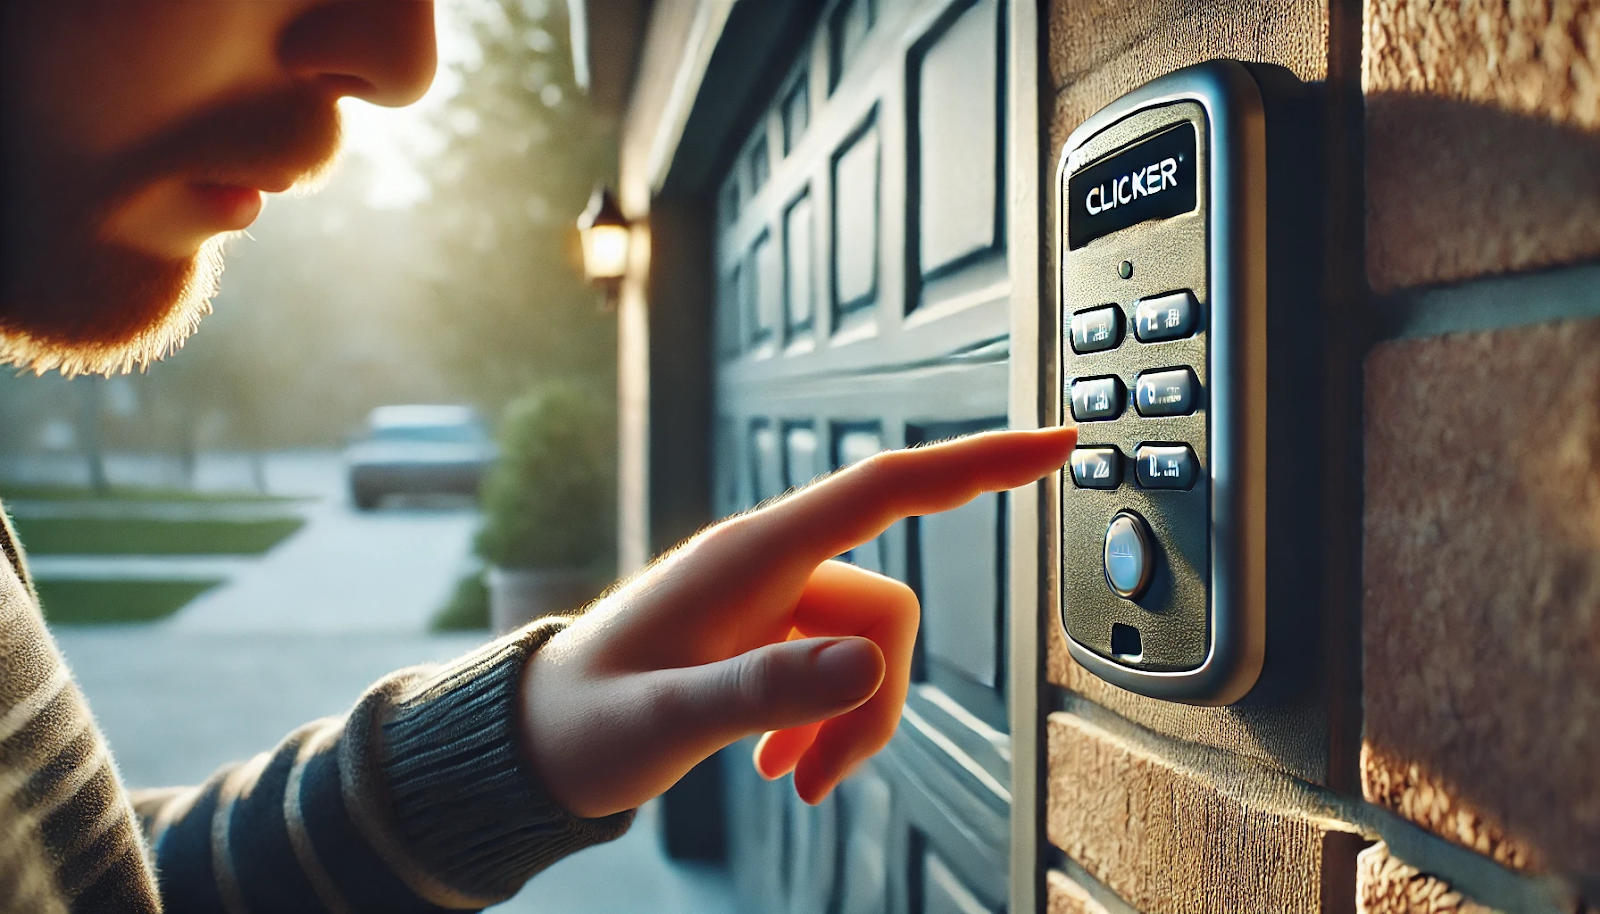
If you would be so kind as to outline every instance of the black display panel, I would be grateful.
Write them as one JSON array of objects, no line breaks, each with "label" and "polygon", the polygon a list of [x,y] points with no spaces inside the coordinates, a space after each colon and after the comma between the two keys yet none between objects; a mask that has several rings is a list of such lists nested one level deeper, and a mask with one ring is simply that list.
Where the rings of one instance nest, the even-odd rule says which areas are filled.
[{"label": "black display panel", "polygon": [[1069,213],[1067,224],[1069,248],[1075,250],[1100,237],[1145,221],[1166,218],[1194,211],[1198,200],[1196,184],[1196,137],[1194,125],[1185,122],[1139,142],[1070,176],[1068,189]]}]

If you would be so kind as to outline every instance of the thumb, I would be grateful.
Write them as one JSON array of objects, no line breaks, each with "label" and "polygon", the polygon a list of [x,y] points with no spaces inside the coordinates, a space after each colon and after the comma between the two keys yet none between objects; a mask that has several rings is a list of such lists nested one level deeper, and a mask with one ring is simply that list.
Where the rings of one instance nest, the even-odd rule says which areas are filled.
[{"label": "thumb", "polygon": [[699,731],[725,744],[751,734],[800,726],[834,717],[860,706],[876,692],[885,675],[885,663],[881,650],[873,641],[862,637],[800,639],[770,644],[723,661],[683,670],[690,681],[681,683],[678,707],[689,719],[678,722],[684,732]]}]

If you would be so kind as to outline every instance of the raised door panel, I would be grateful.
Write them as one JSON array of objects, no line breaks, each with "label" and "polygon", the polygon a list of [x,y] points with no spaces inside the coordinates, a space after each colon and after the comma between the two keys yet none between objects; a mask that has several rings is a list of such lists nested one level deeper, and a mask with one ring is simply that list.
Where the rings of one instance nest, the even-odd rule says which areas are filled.
[{"label": "raised door panel", "polygon": [[789,205],[784,214],[784,277],[785,342],[790,345],[807,340],[815,327],[815,299],[814,284],[815,268],[813,256],[815,231],[812,199],[808,189]]},{"label": "raised door panel", "polygon": [[[834,429],[834,467],[844,467],[856,463],[884,449],[881,427],[876,423],[859,423],[855,424],[835,424]],[[881,574],[885,572],[884,545],[881,537],[852,549],[845,557],[856,565]]]},{"label": "raised door panel", "polygon": [[[988,493],[955,510],[914,520],[911,547],[911,582],[923,604],[923,627],[919,634],[923,650],[922,677],[951,697],[991,728],[1003,732],[1008,728],[1004,704],[1005,584],[1005,495]],[[1004,425],[1003,420],[987,420],[924,426],[911,431],[909,444],[942,439]]]},{"label": "raised door panel", "polygon": [[751,503],[754,504],[783,493],[785,487],[782,480],[782,466],[779,454],[778,433],[766,418],[758,418],[750,421],[750,444],[748,450]]},{"label": "raised door panel", "polygon": [[763,231],[753,243],[745,272],[749,278],[747,306],[752,334],[749,343],[756,347],[762,347],[775,342],[782,293],[779,276],[779,258],[769,232]]},{"label": "raised door panel", "polygon": [[921,914],[994,914],[994,910],[983,903],[935,853],[929,852],[922,859]]},{"label": "raised door panel", "polygon": [[889,894],[891,831],[893,827],[892,790],[889,783],[878,772],[875,766],[870,765],[840,786],[838,793],[844,814],[844,839],[838,908],[839,914],[879,914],[888,910]]},{"label": "raised door panel", "polygon": [[736,419],[723,413],[716,418],[714,426],[714,460],[719,470],[713,474],[713,486],[714,510],[719,517],[726,517],[740,510],[743,505],[745,496],[741,491],[741,475],[729,470],[740,465],[739,451],[741,445],[738,434]]},{"label": "raised door panel", "polygon": [[828,17],[828,27],[830,70],[829,92],[837,88],[851,63],[866,40],[876,18],[876,0],[842,0]]},{"label": "raised door panel", "polygon": [[757,740],[750,738],[733,745],[720,754],[729,816],[728,862],[737,895],[742,899],[777,899],[785,897],[787,871],[784,862],[789,856],[785,809],[787,797],[759,775],[750,760]]},{"label": "raised door panel", "polygon": [[781,108],[782,130],[785,156],[794,151],[809,126],[811,113],[809,75],[803,68],[794,79],[791,88],[785,93]]},{"label": "raised door panel", "polygon": [[758,194],[765,185],[771,173],[771,157],[766,133],[764,130],[757,133],[748,154],[748,165],[750,176],[750,192],[752,196]]},{"label": "raised door panel", "polygon": [[719,305],[715,311],[714,320],[718,356],[724,360],[736,357],[742,351],[745,332],[741,318],[743,271],[742,264],[736,263],[722,273],[717,292]]},{"label": "raised door panel", "polygon": [[997,0],[983,0],[951,10],[943,27],[929,34],[914,53],[913,160],[916,188],[918,266],[925,280],[959,269],[977,259],[999,253],[1002,247],[1003,193],[1000,122],[1001,101],[999,5]]},{"label": "raised door panel", "polygon": [[1001,495],[984,494],[958,509],[919,519],[917,550],[924,617],[923,631],[927,653],[935,661],[989,688],[997,688],[1000,672],[1000,629],[997,610],[1001,601],[1000,557]]},{"label": "raised door panel", "polygon": [[784,439],[784,457],[785,479],[787,487],[796,487],[806,485],[821,472],[817,433],[809,422],[792,422],[786,424]]},{"label": "raised door panel", "polygon": [[877,303],[879,278],[879,205],[880,147],[877,121],[873,116],[839,150],[833,162],[833,296],[836,326],[844,324],[850,316],[860,313]]},{"label": "raised door panel", "polygon": [[840,840],[839,801],[832,795],[813,808],[800,799],[785,780],[777,785],[786,802],[786,828],[788,836],[788,850],[780,864],[786,869],[784,880],[788,914],[830,914],[834,891]]}]

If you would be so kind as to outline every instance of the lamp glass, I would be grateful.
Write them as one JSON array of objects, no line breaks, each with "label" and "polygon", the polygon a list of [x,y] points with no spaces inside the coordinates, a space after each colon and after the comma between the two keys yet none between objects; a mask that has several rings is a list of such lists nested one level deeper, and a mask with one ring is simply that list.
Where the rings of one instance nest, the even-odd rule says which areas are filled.
[{"label": "lamp glass", "polygon": [[601,224],[582,230],[582,241],[586,273],[591,280],[612,280],[621,278],[625,273],[627,264],[630,232],[627,226]]}]

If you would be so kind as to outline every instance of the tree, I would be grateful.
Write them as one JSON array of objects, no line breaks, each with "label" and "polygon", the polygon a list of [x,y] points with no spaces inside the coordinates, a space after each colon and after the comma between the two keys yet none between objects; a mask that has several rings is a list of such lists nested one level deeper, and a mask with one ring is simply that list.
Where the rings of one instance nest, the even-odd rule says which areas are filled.
[{"label": "tree", "polygon": [[583,281],[574,222],[595,182],[614,172],[614,130],[591,110],[574,81],[565,5],[537,0],[485,0],[473,9],[472,30],[482,54],[460,72],[462,86],[439,120],[448,142],[433,168],[433,195],[420,207],[448,270],[431,289],[441,364],[487,406],[499,407],[536,384],[561,379],[601,390],[613,390],[615,367],[615,323],[597,311],[595,294]]}]

